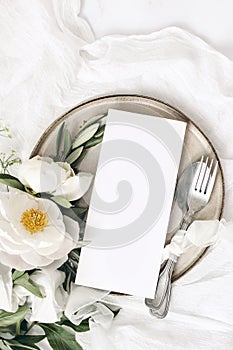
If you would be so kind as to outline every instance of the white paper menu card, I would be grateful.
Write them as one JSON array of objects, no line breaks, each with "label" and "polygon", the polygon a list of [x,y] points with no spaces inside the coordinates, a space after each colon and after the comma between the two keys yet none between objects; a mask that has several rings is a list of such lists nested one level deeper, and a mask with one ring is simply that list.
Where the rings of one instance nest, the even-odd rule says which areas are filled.
[{"label": "white paper menu card", "polygon": [[94,183],[84,236],[84,239],[90,241],[90,244],[82,249],[76,280],[77,284],[100,289],[129,294],[137,296],[153,298],[155,292],[160,265],[161,257],[166,235],[175,188],[178,169],[181,156],[186,127],[186,123],[179,121],[144,115],[117,110],[109,110]]}]

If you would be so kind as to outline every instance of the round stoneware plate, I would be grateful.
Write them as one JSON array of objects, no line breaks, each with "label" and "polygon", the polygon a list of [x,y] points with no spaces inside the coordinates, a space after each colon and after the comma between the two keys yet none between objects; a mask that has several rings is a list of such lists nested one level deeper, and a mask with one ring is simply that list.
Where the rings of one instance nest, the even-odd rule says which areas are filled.
[{"label": "round stoneware plate", "polygon": [[[179,170],[178,179],[182,174],[185,169],[193,163],[198,162],[203,154],[219,160],[213,147],[208,139],[194,123],[186,116],[174,108],[162,102],[152,98],[134,95],[115,95],[97,98],[79,105],[55,121],[45,132],[40,139],[32,152],[31,156],[37,155],[46,156],[53,154],[55,147],[57,132],[62,122],[66,120],[66,127],[71,131],[72,137],[76,134],[83,122],[96,115],[106,113],[110,108],[150,115],[158,116],[164,118],[179,120],[187,122],[187,127],[182,156]],[[212,196],[207,206],[196,215],[195,219],[206,220],[215,219],[219,219],[222,213],[224,196],[224,184],[222,171],[220,162],[220,167]],[[193,246],[184,254],[179,259],[174,272],[174,280],[178,278],[191,268],[202,256],[206,249],[201,249]],[[79,165],[79,169],[85,171],[95,174],[101,145],[98,145],[90,149],[88,154]],[[174,200],[166,243],[168,243],[178,227],[183,214]]]}]

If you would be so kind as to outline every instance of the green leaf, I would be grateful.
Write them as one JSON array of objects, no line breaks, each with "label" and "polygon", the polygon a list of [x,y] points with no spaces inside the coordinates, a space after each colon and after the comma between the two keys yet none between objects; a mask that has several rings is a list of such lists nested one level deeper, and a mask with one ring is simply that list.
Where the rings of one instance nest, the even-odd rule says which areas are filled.
[{"label": "green leaf", "polygon": [[85,144],[85,148],[88,148],[93,147],[97,145],[102,142],[103,136],[102,136],[98,138],[94,138],[90,140],[86,143]]},{"label": "green leaf", "polygon": [[80,132],[82,131],[91,125],[97,123],[97,122],[99,123],[100,122],[101,124],[102,120],[106,117],[106,114],[102,114],[100,115],[94,116],[88,119],[85,123],[80,130]]},{"label": "green leaf", "polygon": [[72,164],[72,165],[73,170],[76,166],[77,168],[77,166],[85,157],[87,153],[87,149],[86,151],[85,147],[81,154],[79,158],[73,163]]},{"label": "green leaf", "polygon": [[64,121],[59,129],[57,136],[56,143],[56,151],[58,157],[60,153],[62,139],[63,135],[64,125],[65,127],[65,123]]},{"label": "green leaf", "polygon": [[91,125],[83,130],[80,131],[77,136],[72,146],[72,150],[73,149],[77,148],[85,143],[93,137],[96,132],[99,128],[99,124],[97,123],[92,125]]},{"label": "green leaf", "polygon": [[[45,338],[45,335],[20,335],[16,337],[13,339],[21,344],[29,346],[35,346],[35,344],[41,341]],[[36,346],[35,348],[37,348]]]},{"label": "green leaf", "polygon": [[49,343],[53,350],[82,350],[82,347],[76,342],[74,333],[72,334],[62,327],[56,324],[47,324],[42,323],[38,324],[44,331],[47,337]]},{"label": "green leaf", "polygon": [[82,207],[76,207],[72,208],[73,212],[81,219],[83,220],[88,210],[88,208]]},{"label": "green leaf", "polygon": [[65,130],[64,143],[64,151],[63,149],[64,158],[66,157],[70,150],[72,146],[72,142],[71,135],[69,131],[70,130]]},{"label": "green leaf", "polygon": [[65,208],[71,208],[72,206],[72,205],[68,200],[61,196],[54,196],[50,198],[52,199],[50,200],[52,200],[57,204]]},{"label": "green leaf", "polygon": [[20,190],[25,191],[25,188],[21,182],[15,177],[8,174],[0,174],[0,183],[1,183],[7,186],[19,189]]},{"label": "green leaf", "polygon": [[34,345],[37,343],[41,341],[45,338],[45,335],[40,335],[36,336],[32,335],[20,335],[11,340],[7,340],[6,342],[10,345],[13,350],[23,349],[28,350],[40,350],[38,346]]},{"label": "green leaf", "polygon": [[25,273],[14,280],[14,285],[19,285],[31,292],[33,294],[40,298],[44,298],[45,297],[40,290],[40,289],[30,278],[29,274],[27,273]]},{"label": "green leaf", "polygon": [[102,127],[106,125],[107,117],[107,115],[106,115],[102,118],[101,119],[99,122],[101,128]]},{"label": "green leaf", "polygon": [[22,306],[18,308],[18,310],[14,313],[4,311],[0,311],[0,323],[1,327],[6,327],[16,323],[24,319],[25,317],[25,316],[29,310],[29,307],[25,306]]},{"label": "green leaf", "polygon": [[99,129],[95,135],[94,134],[94,138],[98,138],[102,136],[102,138],[105,130],[105,126],[103,126],[100,128]]},{"label": "green leaf", "polygon": [[70,164],[74,163],[80,156],[83,150],[83,146],[80,147],[76,149],[71,153],[70,152],[69,156],[64,160]]},{"label": "green leaf", "polygon": [[40,350],[40,348],[34,344],[29,345],[21,343],[13,339],[14,340],[9,340],[5,341],[6,344],[10,346],[12,350]]},{"label": "green leaf", "polygon": [[0,340],[0,349],[3,350],[10,350],[11,348],[4,342],[7,342],[1,339]]},{"label": "green leaf", "polygon": [[85,332],[90,330],[89,323],[89,318],[84,320],[80,325],[76,325],[71,322],[64,314],[59,322],[56,322],[60,325],[64,325],[67,326],[71,328],[77,332]]},{"label": "green leaf", "polygon": [[25,271],[21,271],[15,270],[12,275],[12,278],[14,282],[15,280],[23,275],[24,275]]}]

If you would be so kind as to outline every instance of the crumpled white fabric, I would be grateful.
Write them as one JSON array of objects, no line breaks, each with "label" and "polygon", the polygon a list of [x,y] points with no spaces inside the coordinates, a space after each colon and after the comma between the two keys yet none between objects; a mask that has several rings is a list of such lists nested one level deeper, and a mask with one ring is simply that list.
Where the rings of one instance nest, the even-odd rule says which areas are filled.
[{"label": "crumpled white fabric", "polygon": [[93,321],[97,321],[97,323],[109,324],[109,320],[111,322],[113,318],[113,314],[110,309],[106,307],[99,302],[110,293],[107,291],[101,290],[79,286],[73,284],[71,290],[70,294],[68,298],[65,310],[65,315],[73,324],[78,325],[85,319],[91,317]]},{"label": "crumpled white fabric", "polygon": [[[183,111],[186,115],[196,122],[209,137],[220,156],[225,178],[226,192],[224,214],[225,219],[229,220],[233,218],[233,143],[232,133],[233,119],[233,63],[199,38],[179,28],[168,28],[148,35],[120,36],[109,36],[93,42],[93,34],[85,21],[78,16],[80,1],[25,0],[5,1],[0,2],[0,115],[10,125],[13,135],[12,146],[25,158],[29,155],[33,146],[48,125],[60,115],[83,100],[99,95],[117,93],[134,93],[152,96],[167,102]],[[141,298],[108,295],[108,301],[121,306],[122,310],[112,322],[112,327],[106,331],[101,325],[95,325],[90,332],[76,335],[86,350],[92,349],[177,350],[190,349],[232,350],[233,336],[233,303],[232,299],[233,277],[233,225],[228,223],[220,241],[212,247],[193,269],[174,284],[171,305],[171,311],[165,320],[158,320],[149,315]],[[5,143],[4,148],[10,147]]]},{"label": "crumpled white fabric", "polygon": [[221,228],[223,225],[217,220],[211,220],[201,221],[197,220],[192,223],[187,230],[178,230],[174,236],[169,244],[164,247],[162,257],[161,264],[168,259],[173,255],[174,255],[178,258],[190,248],[193,246],[201,248],[205,248],[211,246],[217,242],[221,235]]}]

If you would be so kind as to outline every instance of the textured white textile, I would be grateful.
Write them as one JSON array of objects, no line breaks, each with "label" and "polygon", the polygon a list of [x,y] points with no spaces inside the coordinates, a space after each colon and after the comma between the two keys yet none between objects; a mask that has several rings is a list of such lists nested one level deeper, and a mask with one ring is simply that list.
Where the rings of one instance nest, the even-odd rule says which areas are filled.
[{"label": "textured white textile", "polygon": [[[167,102],[183,111],[186,115],[195,121],[209,137],[221,157],[226,183],[226,193],[224,217],[228,220],[233,218],[232,204],[233,200],[233,63],[197,37],[177,28],[168,28],[150,35],[134,36],[116,36],[106,37],[94,42],[93,34],[87,23],[78,16],[80,4],[78,0],[1,0],[0,8],[0,115],[9,125],[14,136],[12,146],[19,151],[22,157],[27,157],[40,135],[49,124],[65,111],[82,101],[97,95],[116,93],[135,93],[149,95]],[[99,324],[91,323],[91,332],[77,335],[86,349],[147,350],[177,350],[181,349],[196,350],[204,349],[219,350],[231,350],[233,342],[233,301],[232,297],[233,281],[233,225],[228,225],[223,240],[209,250],[208,254],[187,274],[176,282],[173,289],[171,312],[165,320],[158,320],[151,317],[141,298],[109,296],[109,301],[124,307],[107,331]],[[1,143],[2,149],[12,147],[8,142]]]}]

